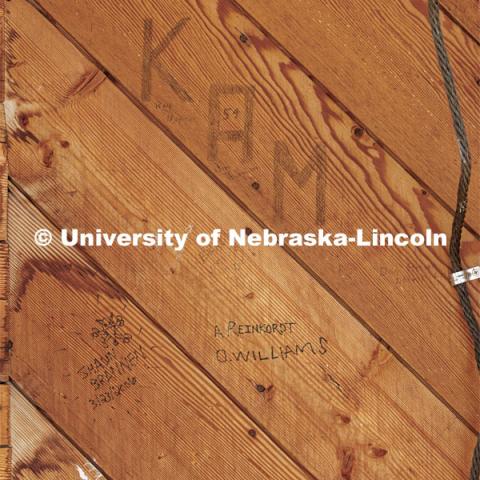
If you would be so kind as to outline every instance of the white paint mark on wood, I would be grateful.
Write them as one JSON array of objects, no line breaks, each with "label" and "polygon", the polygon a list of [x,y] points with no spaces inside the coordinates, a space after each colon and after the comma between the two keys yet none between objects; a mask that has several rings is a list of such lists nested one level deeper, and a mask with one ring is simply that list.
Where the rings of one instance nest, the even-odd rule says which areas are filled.
[{"label": "white paint mark on wood", "polygon": [[82,480],[89,480],[89,478],[82,468],[78,465],[76,465],[77,470],[80,478]]}]

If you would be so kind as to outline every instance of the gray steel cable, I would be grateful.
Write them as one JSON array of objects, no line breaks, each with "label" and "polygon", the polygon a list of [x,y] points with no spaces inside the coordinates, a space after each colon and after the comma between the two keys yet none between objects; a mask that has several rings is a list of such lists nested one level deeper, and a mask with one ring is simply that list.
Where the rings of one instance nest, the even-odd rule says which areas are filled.
[{"label": "gray steel cable", "polygon": [[[439,12],[439,0],[429,0],[429,18],[434,42],[437,53],[438,61],[443,78],[454,127],[460,151],[461,167],[460,177],[458,185],[456,210],[454,216],[452,227],[449,253],[451,260],[452,271],[457,272],[464,269],[460,258],[460,247],[462,231],[467,210],[468,192],[471,174],[471,162],[470,151],[460,105],[440,23]],[[463,312],[473,340],[477,366],[480,370],[480,335],[478,322],[475,317],[466,282],[456,286]],[[477,439],[477,444],[473,454],[470,476],[470,480],[480,480],[480,434]]]}]

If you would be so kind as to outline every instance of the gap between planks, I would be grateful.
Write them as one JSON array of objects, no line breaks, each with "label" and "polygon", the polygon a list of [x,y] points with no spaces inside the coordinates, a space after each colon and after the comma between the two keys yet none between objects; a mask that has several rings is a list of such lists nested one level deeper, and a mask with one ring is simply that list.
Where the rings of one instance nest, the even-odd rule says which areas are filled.
[{"label": "gap between planks", "polygon": [[[314,272],[312,268],[288,247],[282,247],[292,258],[354,318],[405,367],[408,371],[440,401],[446,406],[449,411],[473,433],[478,434],[477,429],[462,415],[429,383],[387,342],[362,318],[327,284]],[[123,291],[131,302],[181,350],[193,362],[226,394],[228,391],[206,371],[198,361],[194,359],[188,351],[160,324],[148,313],[146,309],[109,274],[85,250],[80,248],[79,250],[87,261],[98,271]],[[62,229],[34,199],[10,176],[8,181],[51,223],[59,230]],[[230,195],[239,206],[256,222],[263,228],[268,228],[232,191]],[[225,190],[219,180],[214,177],[192,153],[190,157],[215,183]],[[228,398],[232,401],[258,425],[260,425],[235,399],[232,395],[228,394]],[[176,142],[166,133],[173,143],[179,147],[184,153],[188,154],[189,150],[181,143]],[[151,121],[164,131],[162,124],[153,117]],[[144,114],[149,117],[152,116],[148,111]],[[266,433],[268,432],[262,425],[262,430]],[[132,99],[132,103],[136,103],[136,99]]]},{"label": "gap between planks", "polygon": [[[123,83],[119,80],[67,30],[36,0],[25,0],[30,4],[46,19],[96,67],[153,123],[158,127],[201,168],[218,185],[229,195],[249,214],[251,213],[232,191],[203,166],[198,158],[178,138],[166,125],[155,118]],[[312,81],[327,93],[331,98],[350,118],[367,132],[378,144],[388,154],[423,188],[427,190],[452,216],[455,210],[427,183],[420,177],[391,149],[347,107],[303,64],[261,24],[243,7],[235,0],[227,0],[257,28]],[[466,222],[465,228],[480,241],[480,233]]]},{"label": "gap between planks", "polygon": [[[162,325],[124,288],[106,271],[82,248],[73,247],[83,258],[90,267],[103,276],[117,288],[123,294],[124,298],[128,301],[157,329],[188,359],[197,370],[211,381],[213,385],[219,389],[226,397],[230,401],[251,421],[255,424],[257,428],[265,434],[268,439],[284,454],[309,478],[315,480],[318,478],[312,473],[297,459],[295,455],[282,445],[260,421],[230,393],[228,389],[221,383],[207,370],[203,366],[199,361],[195,359],[189,351]],[[62,229],[60,228],[41,207],[37,205],[27,193],[11,178],[9,178],[10,182],[27,201],[58,230]],[[27,399],[28,397],[15,382],[12,378],[12,384],[22,392]],[[475,432],[472,426],[468,425],[461,417],[459,420],[465,423],[466,427]],[[51,424],[56,425],[52,419]],[[71,442],[78,447],[77,443]],[[49,418],[46,412],[44,415]],[[61,428],[57,428],[63,432]],[[64,435],[70,439],[68,435]],[[452,413],[456,414],[454,410]]]},{"label": "gap between planks", "polygon": [[[147,118],[155,124],[205,172],[209,177],[232,197],[254,220],[263,225],[255,215],[232,192],[210,173],[188,148],[175,137],[172,132],[148,112],[119,81],[110,74],[107,70],[71,37],[70,40],[95,64],[108,76],[112,81],[142,112]],[[288,253],[324,288],[352,314],[373,336],[394,354],[399,361],[473,432],[476,430],[461,416],[428,384],[420,377],[410,365],[406,363],[398,353],[392,350],[386,342],[367,324],[353,312],[351,308],[342,301],[334,291],[330,288],[299,258],[291,250],[287,248]],[[235,398],[204,369],[178,342],[141,307],[132,296],[125,292],[126,297],[189,358],[198,369],[205,375],[232,401],[288,456],[303,469],[305,469],[291,454],[278,444],[269,432],[238,403]],[[11,384],[34,406],[52,427],[58,431],[102,473],[106,479],[110,478],[80,446],[36,404],[12,379]],[[295,63],[311,78],[326,90],[324,86],[299,62],[260,24],[234,0],[231,0],[233,4],[262,31]],[[372,132],[364,126],[382,146],[419,184],[429,189],[435,197],[448,211],[452,212],[448,205],[432,190],[409,168]],[[0,446],[2,451],[0,460],[4,459],[3,450],[5,450],[7,466],[4,478],[10,478],[11,447],[10,442],[2,443],[10,438],[9,431]],[[29,0],[36,8],[68,38],[68,34],[34,0]],[[82,251],[88,262],[104,275],[121,288],[89,255]],[[329,91],[330,96],[341,106],[348,115],[358,123],[363,124]],[[443,12],[456,22],[468,35],[478,42],[452,14],[442,6]],[[2,64],[2,73],[0,77],[2,85],[2,96],[3,98],[4,69]],[[48,218],[39,206],[29,198],[29,200],[42,214]],[[471,232],[479,238],[475,231],[468,227]],[[4,477],[0,467],[0,479]],[[1,386],[9,384],[1,382]]]},{"label": "gap between planks", "polygon": [[[131,110],[133,111],[133,105]],[[150,129],[153,130],[153,128]],[[167,139],[166,142],[168,142]],[[193,167],[193,165],[191,166]],[[140,118],[141,120],[141,117]],[[196,168],[196,167],[195,166],[195,168]],[[192,168],[192,169],[193,169],[194,168]],[[61,222],[60,221],[60,223],[61,223]],[[299,273],[300,273],[300,272],[299,271]]]},{"label": "gap between planks", "polygon": [[[263,228],[267,228],[266,224],[229,188],[205,166],[199,158],[162,122],[149,112],[128,88],[112,74],[74,37],[41,5],[35,0],[26,0],[48,21],[94,65],[113,83],[146,118],[158,128],[210,178],[218,186],[224,191],[256,222]],[[478,433],[476,428],[462,415],[394,349],[330,287],[291,249],[287,247],[283,247],[292,258],[345,309],[377,340],[389,350],[399,361],[405,367],[468,428],[474,433]],[[242,7],[234,0],[228,0],[260,30],[311,79],[327,92],[340,107],[357,123],[362,126],[364,125],[333,95],[324,86],[306,67],[299,62],[261,25]],[[373,133],[372,136],[387,153],[416,181],[423,187],[429,190],[434,198],[452,215],[453,210],[424,182],[406,165],[377,137]],[[45,212],[12,178],[11,180],[29,200],[33,205],[55,225]],[[478,241],[480,236],[473,228],[466,226]],[[371,133],[369,129],[364,126],[367,131]],[[92,261],[89,255],[84,253]]]},{"label": "gap between planks", "polygon": [[[476,38],[479,34],[478,31],[478,27],[475,35],[470,30],[468,25],[459,18],[458,18],[454,12],[454,7],[450,5],[444,5],[442,0],[440,7],[442,12],[462,29],[464,33],[470,37],[474,41],[480,46],[480,37]],[[476,19],[471,19],[475,24],[480,25],[480,5],[477,0],[476,1],[477,4],[476,9]],[[468,15],[468,12],[465,12],[465,15]],[[475,26],[471,26],[471,28],[475,28]],[[458,0],[461,2],[465,0]]]},{"label": "gap between planks", "polygon": [[[32,405],[48,424],[67,440],[80,454],[84,456],[86,460],[92,464],[103,476],[107,480],[114,480],[106,474],[102,469],[88,453],[84,451],[80,445],[62,429],[62,427],[55,422],[27,393],[23,390],[21,386],[16,383],[12,378],[10,382],[12,388],[16,390],[31,405]],[[15,448],[14,446],[11,446],[11,450]],[[12,469],[13,471],[13,464]]]},{"label": "gap between planks", "polygon": [[[401,159],[399,155],[395,152],[373,131],[366,125],[328,88],[312,73],[312,71],[301,62],[268,30],[247,10],[235,0],[228,0],[266,36],[270,39],[277,48],[283,53],[309,78],[324,90],[347,115],[360,126],[378,143],[380,147],[394,159],[407,173],[411,177],[423,188],[429,191],[432,196],[453,216],[455,210],[425,181],[418,175]],[[474,227],[470,226],[466,221],[464,227],[478,240],[480,240],[480,232],[477,232]],[[451,14],[446,15],[477,43],[480,44]],[[33,3],[37,0],[27,0]],[[441,10],[445,11],[443,5]]]}]

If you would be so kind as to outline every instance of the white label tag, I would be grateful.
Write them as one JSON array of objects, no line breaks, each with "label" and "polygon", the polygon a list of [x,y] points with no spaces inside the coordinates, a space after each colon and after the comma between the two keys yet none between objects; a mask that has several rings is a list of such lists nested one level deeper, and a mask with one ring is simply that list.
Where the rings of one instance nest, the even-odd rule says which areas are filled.
[{"label": "white label tag", "polygon": [[457,285],[480,278],[480,266],[476,266],[462,271],[456,272],[452,274],[452,284]]}]

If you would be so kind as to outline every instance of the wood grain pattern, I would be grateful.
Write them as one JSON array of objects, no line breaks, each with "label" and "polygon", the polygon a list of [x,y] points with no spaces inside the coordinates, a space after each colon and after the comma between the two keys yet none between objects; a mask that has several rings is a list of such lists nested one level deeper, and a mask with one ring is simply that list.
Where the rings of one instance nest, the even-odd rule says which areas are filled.
[{"label": "wood grain pattern", "polygon": [[10,480],[10,453],[11,455],[10,446],[10,425],[9,421],[10,407],[10,387],[6,384],[0,384],[0,480]]},{"label": "wood grain pattern", "polygon": [[[346,2],[306,0],[275,2],[275,9],[270,1],[238,0],[240,4],[304,65],[351,111],[400,158],[402,162],[453,208],[456,201],[459,154],[443,85],[431,36],[427,13],[427,0],[404,0],[388,2],[373,0]],[[480,101],[478,62],[480,46],[450,19],[443,16],[443,28],[461,102],[472,152],[474,178],[470,195],[472,205],[480,202],[480,126],[478,112]],[[480,232],[480,210],[474,208],[469,211],[468,220],[473,228]],[[298,11],[310,14],[298,16]]]},{"label": "wood grain pattern", "polygon": [[0,384],[0,446],[4,447],[10,444],[9,414],[9,385],[5,384]]},{"label": "wood grain pattern", "polygon": [[[319,285],[281,248],[202,250],[192,244],[180,255],[169,249],[88,249],[89,255],[138,300],[155,321],[164,326],[207,371],[290,452],[319,478],[332,478],[356,474],[362,478],[448,479],[465,476],[475,435]],[[107,80],[94,80],[94,90],[85,89],[70,99],[68,93],[100,74],[25,3],[13,1],[11,22],[18,35],[15,45],[16,58],[32,59],[15,69],[15,91],[10,90],[12,103],[20,96],[37,105],[39,116],[31,116],[28,130],[53,151],[45,165],[44,149],[35,142],[12,141],[13,175],[58,225],[106,231],[169,228],[180,231],[247,226],[258,232],[259,226],[156,127],[145,121],[135,107]],[[89,423],[77,417],[86,413],[75,406],[77,396],[85,402],[89,391],[74,376],[88,350],[80,342],[99,316],[122,311],[149,347],[161,342],[161,335],[124,299],[120,298],[96,276],[76,274],[78,268],[61,266],[83,264],[77,253],[58,247],[40,250],[30,241],[36,229],[49,224],[32,211],[32,206],[14,194],[11,199],[12,295],[17,311],[11,315],[15,341],[13,363],[14,377],[71,436],[80,431],[81,443],[95,443],[96,456],[107,471],[116,467],[113,454],[99,439],[107,428],[111,433],[116,410],[133,446],[145,441],[145,431],[152,433],[152,445],[165,439],[155,430],[166,404],[168,419],[163,424],[179,431],[178,449],[186,450],[185,441],[203,441],[204,430],[190,429],[191,418],[202,418],[215,407],[202,395],[195,408],[190,406],[197,399],[192,391],[186,404],[177,398],[178,376],[197,391],[201,387],[192,378],[193,372],[177,373],[169,367],[179,361],[173,350],[165,355],[153,348],[151,370],[138,366],[139,390],[132,389],[117,402],[95,414],[98,436],[86,433]],[[215,327],[223,329],[232,321],[249,324],[295,321],[294,333],[286,337],[262,335],[215,337]],[[264,435],[240,428],[239,437],[221,441],[224,449],[209,449],[209,454],[236,453],[232,440],[241,450]],[[223,468],[230,469],[228,461],[216,463],[200,455],[198,468]],[[148,405],[141,419],[133,407],[136,398]],[[314,354],[305,344],[319,342],[321,336],[327,340],[325,353],[318,343]],[[130,462],[128,443],[122,439],[120,457]],[[256,359],[244,362],[238,352],[255,351]],[[28,82],[32,77],[43,93],[36,97]],[[186,426],[181,413],[183,408],[194,408]],[[274,349],[277,359],[257,360],[261,351],[263,358]],[[42,336],[33,345],[29,327]],[[298,352],[285,357],[286,343]],[[60,268],[44,268],[59,257]],[[163,382],[154,366],[170,376]],[[29,32],[43,32],[33,43]],[[42,50],[54,41],[57,50]],[[237,473],[230,472],[217,478],[230,478]],[[60,348],[55,357],[51,348]]]},{"label": "wood grain pattern", "polygon": [[[55,229],[14,190],[11,195],[12,292],[18,301],[12,317],[12,334],[15,344],[12,360],[13,375],[32,398],[114,478],[200,478],[208,472],[209,478],[243,478],[247,474],[259,478],[305,478],[276,453],[266,437],[209,384],[138,310],[108,281],[89,267],[75,251],[62,246],[46,249],[32,246],[31,237],[38,227]],[[266,345],[300,344],[321,334],[328,338],[327,354],[274,362],[235,362],[221,365],[212,358],[219,347],[234,351],[239,347],[236,340],[215,341],[205,330],[213,331],[217,313],[192,317],[185,292],[176,287],[171,295],[160,270],[156,278],[161,279],[161,311],[156,315],[215,376],[318,478],[334,478],[340,472],[353,472],[361,479],[387,478],[430,479],[432,474],[439,479],[463,478],[468,472],[468,457],[476,437],[380,345],[350,318],[346,312],[316,287],[295,285],[287,262],[278,262],[285,280],[275,293],[278,298],[285,298],[287,285],[297,293],[305,312],[292,312],[291,302],[275,300],[267,288],[260,290],[253,279],[247,279],[257,298],[232,302],[232,311],[246,310],[244,304],[263,302],[260,296],[267,296],[273,320],[281,313],[298,321],[301,332],[288,339],[254,339],[239,348],[266,351]],[[105,360],[105,348],[91,335],[97,319],[112,314],[120,314],[126,321],[121,333],[133,336],[129,343],[116,348],[115,358],[125,360],[134,348],[142,347],[148,358],[137,362],[127,374],[125,370],[106,385],[115,386],[134,375],[136,382],[128,391],[92,410],[90,400],[101,396],[108,386],[95,390],[96,373],[94,358]],[[190,290],[199,288],[186,271],[189,259],[185,258],[177,274]],[[256,255],[264,268],[276,260],[263,252]],[[210,309],[221,309],[222,301],[209,293]],[[85,380],[80,379],[85,369],[95,374]],[[172,294],[175,298],[175,310],[166,302]],[[247,318],[258,317],[252,304]],[[216,275],[211,274],[211,280],[217,290]],[[272,284],[262,275],[258,282]]]},{"label": "wood grain pattern", "polygon": [[6,231],[7,223],[7,180],[8,176],[7,159],[6,126],[5,111],[4,103],[5,97],[5,71],[6,59],[5,36],[5,0],[0,0],[0,242],[5,242],[7,239]]},{"label": "wood grain pattern", "polygon": [[442,0],[441,3],[445,8],[476,40],[480,42],[480,17],[479,0]]},{"label": "wood grain pattern", "polygon": [[9,446],[10,444],[10,426],[9,422],[10,406],[10,386],[6,384],[0,384],[0,480],[10,480],[11,466],[11,450]]},{"label": "wood grain pattern", "polygon": [[2,447],[0,450],[0,480],[11,480],[11,449],[7,447]]},{"label": "wood grain pattern", "polygon": [[0,480],[10,480],[11,462],[10,435],[10,424],[9,420],[10,410],[10,386],[7,384],[0,384]]},{"label": "wood grain pattern", "polygon": [[0,382],[7,382],[9,377],[9,362],[8,364],[10,346],[9,342],[8,329],[7,306],[7,300],[3,299],[0,299]]},{"label": "wood grain pattern", "polygon": [[7,235],[7,184],[8,180],[7,159],[6,130],[6,126],[4,106],[4,97],[5,91],[4,87],[5,69],[5,47],[4,43],[5,31],[5,10],[4,1],[0,0],[0,382],[6,382],[8,379],[8,337],[6,299],[8,249],[6,245]]},{"label": "wood grain pattern", "polygon": [[[9,354],[10,348],[8,326],[8,306],[7,302],[8,286],[8,257],[9,253],[8,246],[5,242],[0,241],[0,382],[6,382],[9,378]],[[4,200],[2,207],[6,213],[6,198],[7,186],[0,183],[0,196],[4,196]],[[6,214],[2,217],[4,217],[5,226],[3,231],[6,232]]]},{"label": "wood grain pattern", "polygon": [[[451,216],[348,116],[228,2],[168,2],[161,14],[147,2],[140,11],[126,5],[120,13],[111,2],[101,2],[87,12],[80,4],[68,9],[49,0],[48,8],[139,98],[142,92],[142,54],[144,18],[153,18],[156,44],[176,26],[174,44],[162,52],[162,77],[151,82],[147,108],[180,139],[204,166],[212,172],[267,225],[278,231],[308,231],[316,228],[317,211],[315,174],[308,170],[317,145],[323,145],[327,155],[325,217],[326,230],[351,232],[360,226],[367,230],[377,228],[387,231],[422,231],[429,226],[438,231],[450,231]],[[107,117],[120,115],[117,108],[105,106],[103,102],[121,102],[129,142],[140,142],[151,149],[151,157],[163,159],[163,153],[151,143],[158,132],[121,98],[91,63],[81,56],[20,0],[11,1],[11,28],[20,37],[11,45],[12,56],[29,60],[9,72],[14,83],[9,98],[9,125],[12,131],[12,175],[62,225],[83,220],[93,226],[91,213],[87,211],[73,213],[57,207],[93,193],[82,179],[81,155],[111,148],[106,140],[116,133],[110,128],[101,132],[105,139],[79,139],[75,131],[88,131],[93,120],[96,129],[102,121],[89,112],[91,103]],[[478,379],[470,338],[460,311],[456,294],[449,284],[449,262],[445,249],[307,249],[295,249],[302,261],[416,369],[422,377],[471,423],[478,426]],[[252,117],[254,139],[252,148],[244,141],[230,143],[217,135],[216,143],[208,124],[219,121],[210,107],[220,104],[224,122],[219,130],[245,129],[244,120]],[[283,210],[279,216],[273,155],[279,143],[289,150],[297,174],[283,180]],[[479,243],[467,232],[463,238],[467,264],[473,264]],[[148,207],[138,199],[132,199],[134,215],[152,225]],[[19,120],[30,107],[22,102],[22,96],[35,106],[27,127],[19,128]],[[31,79],[41,83],[48,94],[35,92]],[[255,89],[252,114],[248,105],[248,89]],[[162,167],[177,182],[184,174]],[[237,109],[246,114],[240,119],[227,117]],[[128,38],[121,34],[117,25],[128,25]],[[224,93],[230,85],[239,85],[235,93]],[[21,139],[32,133],[40,143]],[[148,195],[142,190],[142,197],[154,210]],[[95,212],[97,208],[88,201],[79,200]],[[62,45],[56,52],[51,52],[50,43]],[[131,273],[130,283],[138,285],[136,274]],[[194,222],[194,217],[184,220],[183,228]],[[112,202],[113,191],[103,201],[108,205]],[[179,83],[189,92],[179,96]],[[78,108],[85,103],[86,110],[77,116]],[[106,207],[112,216],[118,215],[110,205]],[[474,303],[478,306],[478,285],[475,291]],[[61,138],[71,147],[61,148]],[[120,167],[106,166],[105,173]],[[164,69],[170,76],[166,83]]]},{"label": "wood grain pattern", "polygon": [[[7,216],[8,178],[7,151],[7,146],[6,142],[1,143],[1,137],[0,140],[0,242],[6,243],[7,239]],[[0,109],[0,136],[6,136],[5,121],[5,116],[3,112],[3,105]]]},{"label": "wood grain pattern", "polygon": [[[17,299],[12,315],[11,332],[15,345],[12,354],[12,375],[33,400],[51,417],[113,478],[154,480],[160,478],[196,479],[205,478],[272,478],[276,476],[295,479],[309,478],[280,450],[179,351],[110,281],[92,269],[75,250],[66,248],[32,249],[31,235],[40,227],[54,228],[14,189],[10,198],[13,289]],[[125,324],[117,333],[130,336],[130,340],[115,346],[91,334],[101,318],[108,318],[112,314],[123,317]],[[461,441],[469,443],[469,433]]]},{"label": "wood grain pattern", "polygon": [[70,480],[74,479],[85,480],[101,480],[106,479],[87,458],[34,407],[16,388],[12,388],[11,397],[12,451],[12,475],[15,480]]},{"label": "wood grain pattern", "polygon": [[[0,0],[0,103],[3,109],[3,104],[5,96],[5,0]],[[0,130],[4,132],[4,128]],[[2,117],[4,115],[0,115]]]},{"label": "wood grain pattern", "polygon": [[[6,143],[6,126],[4,109],[5,79],[5,0],[0,0],[0,243],[0,288],[0,383],[8,380],[9,371],[8,364],[8,338],[6,305],[7,265],[6,247],[2,244],[6,241],[7,184]],[[0,480],[10,480],[11,468],[10,432],[9,427],[9,386],[5,384],[0,384]]]}]

